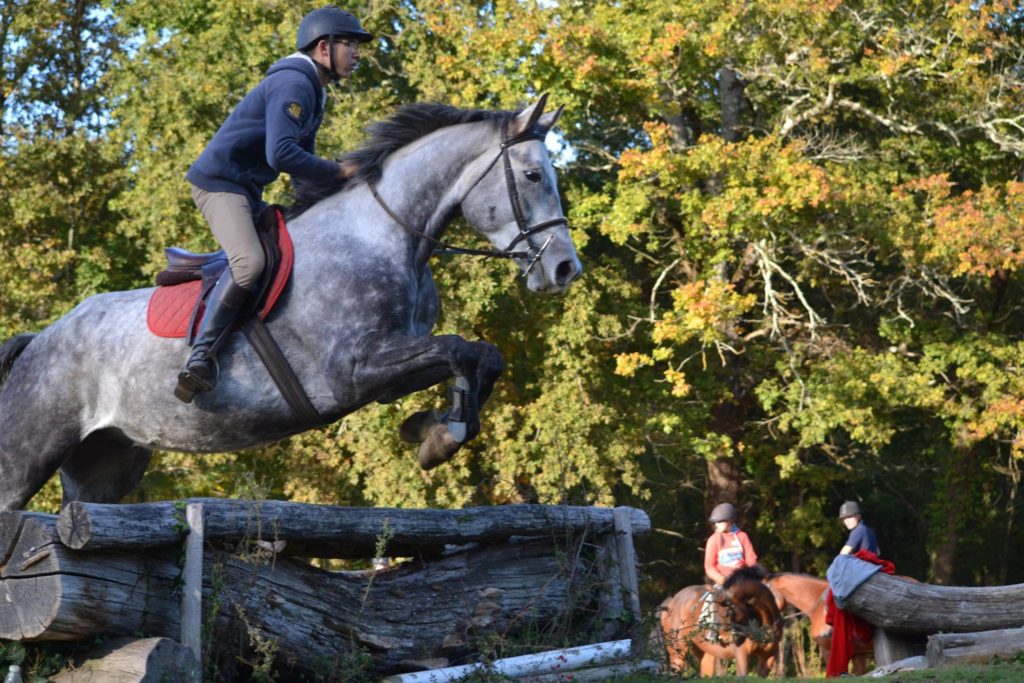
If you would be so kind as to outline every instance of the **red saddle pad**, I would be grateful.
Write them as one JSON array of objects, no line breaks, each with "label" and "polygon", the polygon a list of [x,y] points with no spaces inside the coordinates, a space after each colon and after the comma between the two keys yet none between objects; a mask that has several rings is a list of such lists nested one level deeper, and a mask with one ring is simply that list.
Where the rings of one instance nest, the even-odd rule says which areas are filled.
[{"label": "red saddle pad", "polygon": [[[168,338],[183,338],[187,335],[189,321],[201,290],[201,280],[195,280],[176,285],[158,287],[150,297],[147,314],[147,323],[151,332],[157,336]],[[261,319],[265,319],[279,298],[290,276],[294,260],[293,246],[282,215],[278,211],[278,245],[281,255],[278,269],[268,290],[258,314]],[[196,328],[201,320],[203,310],[196,317]]]}]

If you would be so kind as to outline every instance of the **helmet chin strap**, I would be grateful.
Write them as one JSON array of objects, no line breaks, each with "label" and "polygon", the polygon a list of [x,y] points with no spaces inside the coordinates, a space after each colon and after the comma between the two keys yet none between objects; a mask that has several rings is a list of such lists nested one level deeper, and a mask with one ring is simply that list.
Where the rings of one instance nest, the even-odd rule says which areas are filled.
[{"label": "helmet chin strap", "polygon": [[334,60],[334,48],[335,44],[333,36],[328,36],[329,60],[329,69],[316,60],[314,62],[320,71],[321,70],[331,82],[336,82],[342,79],[341,75],[337,73]]}]

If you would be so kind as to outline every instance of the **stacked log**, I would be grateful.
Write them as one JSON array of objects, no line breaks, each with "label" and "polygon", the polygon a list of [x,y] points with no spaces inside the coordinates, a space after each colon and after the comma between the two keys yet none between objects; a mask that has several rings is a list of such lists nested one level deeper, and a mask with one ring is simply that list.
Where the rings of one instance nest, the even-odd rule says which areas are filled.
[{"label": "stacked log", "polygon": [[[476,650],[482,640],[523,627],[542,628],[602,593],[594,576],[600,573],[602,546],[592,541],[615,528],[612,509],[519,506],[465,510],[397,510],[328,508],[270,501],[259,503],[204,500],[207,548],[203,558],[203,603],[210,635],[204,644],[204,661],[226,679],[240,660],[272,666],[287,679],[320,676],[362,665],[381,675],[400,671],[407,661],[432,657],[456,660]],[[18,513],[0,513],[0,638],[23,640],[81,640],[121,634],[179,638],[181,557],[180,543],[186,532],[183,503],[119,506],[70,504],[60,517]],[[382,571],[329,572],[293,556],[369,558],[380,553],[381,541],[386,541],[385,555],[419,558]],[[644,532],[650,526],[645,514],[635,510],[630,512],[633,533]]]},{"label": "stacked log", "polygon": [[139,639],[123,638],[108,641],[83,657],[77,658],[73,667],[50,678],[51,683],[200,683],[202,679],[191,653],[175,641],[167,638],[147,638]]},{"label": "stacked log", "polygon": [[971,633],[949,633],[937,634],[929,637],[926,652],[928,666],[933,667],[991,662],[993,658],[1012,659],[1024,651],[1024,628]]},{"label": "stacked log", "polygon": [[165,551],[147,555],[125,552],[81,553],[68,549],[59,541],[56,516],[3,511],[0,515],[0,614],[0,639],[29,641],[74,641],[88,639],[96,634],[127,635],[139,631],[153,635],[177,637],[179,603],[174,589],[180,573],[173,554]]},{"label": "stacked log", "polygon": [[878,572],[863,583],[846,598],[844,608],[889,632],[915,634],[974,632],[1024,627],[1024,584],[986,587],[964,587],[931,585]]}]

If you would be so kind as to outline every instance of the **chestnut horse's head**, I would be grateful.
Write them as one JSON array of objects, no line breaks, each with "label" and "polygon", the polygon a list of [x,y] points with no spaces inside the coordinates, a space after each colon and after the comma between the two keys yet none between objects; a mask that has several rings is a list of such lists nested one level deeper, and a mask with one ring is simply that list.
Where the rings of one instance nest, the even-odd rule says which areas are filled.
[{"label": "chestnut horse's head", "polygon": [[776,642],[781,635],[782,618],[773,593],[763,582],[767,572],[758,567],[739,569],[727,579],[717,600],[724,607],[728,622],[732,625],[733,641],[737,644],[742,644],[745,639],[749,638],[759,643]]}]

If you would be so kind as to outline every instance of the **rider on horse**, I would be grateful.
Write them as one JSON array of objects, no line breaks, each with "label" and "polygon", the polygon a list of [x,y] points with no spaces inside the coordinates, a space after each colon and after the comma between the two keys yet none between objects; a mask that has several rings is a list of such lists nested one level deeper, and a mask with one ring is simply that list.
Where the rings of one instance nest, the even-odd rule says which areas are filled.
[{"label": "rider on horse", "polygon": [[229,265],[212,290],[189,359],[179,374],[175,396],[190,403],[197,391],[209,391],[217,384],[213,365],[217,350],[223,345],[264,269],[265,258],[255,227],[255,218],[263,206],[262,189],[283,171],[296,178],[327,186],[352,175],[355,168],[315,156],[315,136],[322,122],[326,85],[350,75],[358,61],[359,44],[372,38],[355,16],[332,5],[309,12],[303,19],[297,32],[297,52],[272,65],[264,79],[236,106],[186,175],[195,201],[227,255]]},{"label": "rider on horse", "polygon": [[708,520],[714,525],[714,532],[706,542],[704,567],[707,575],[716,586],[720,587],[730,575],[740,568],[753,567],[757,564],[757,556],[748,536],[736,523],[736,508],[730,503],[721,503],[714,508]]},{"label": "rider on horse", "polygon": [[715,593],[733,573],[742,568],[757,566],[757,556],[748,536],[736,523],[736,510],[733,504],[725,502],[715,506],[708,520],[714,525],[714,531],[707,541],[705,548],[705,572],[714,585],[712,590],[707,593],[702,611],[702,621],[710,626],[708,632],[709,640],[717,640],[717,633],[719,626],[716,613],[712,605]]}]

